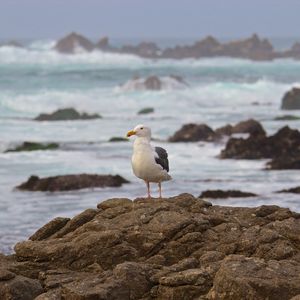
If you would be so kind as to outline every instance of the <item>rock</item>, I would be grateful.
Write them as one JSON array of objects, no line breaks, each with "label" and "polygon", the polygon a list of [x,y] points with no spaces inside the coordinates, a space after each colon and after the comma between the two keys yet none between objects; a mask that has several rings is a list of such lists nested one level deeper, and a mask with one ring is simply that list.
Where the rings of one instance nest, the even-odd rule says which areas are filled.
[{"label": "rock", "polygon": [[290,91],[289,91],[285,93],[282,100],[281,109],[286,110],[295,110],[300,109],[300,88],[293,87]]},{"label": "rock", "polygon": [[72,33],[61,39],[57,42],[54,48],[59,52],[67,54],[75,53],[82,50],[90,52],[94,49],[94,47],[93,43],[83,36],[78,34],[74,32],[72,32]]},{"label": "rock", "polygon": [[109,142],[127,142],[130,140],[128,138],[120,137],[113,137],[109,139]]},{"label": "rock", "polygon": [[236,198],[247,197],[253,197],[257,196],[256,194],[247,192],[244,192],[236,190],[225,190],[227,191],[221,190],[209,190],[202,192],[199,198],[233,198],[238,197]]},{"label": "rock", "polygon": [[291,155],[284,155],[277,157],[273,158],[270,162],[267,163],[267,169],[274,170],[287,170],[300,169],[300,153],[293,155],[291,152]]},{"label": "rock", "polygon": [[8,280],[2,281],[0,281],[0,299],[6,300],[31,300],[43,292],[42,286],[41,285],[38,280],[36,280],[28,278],[21,276],[14,276],[14,277]]},{"label": "rock", "polygon": [[104,37],[100,39],[98,43],[96,43],[95,47],[103,51],[112,51],[113,49],[109,44],[109,39],[108,37]]},{"label": "rock", "polygon": [[76,111],[75,109],[71,108],[67,108],[63,109],[60,109],[52,113],[48,114],[41,114],[33,120],[42,121],[53,121],[72,120],[86,120],[97,119],[101,118],[101,116],[97,114],[90,115],[86,113],[82,113],[82,114]]},{"label": "rock", "polygon": [[41,240],[45,239],[49,237],[58,231],[66,225],[70,220],[69,218],[65,218],[57,217],[46,224],[31,236],[29,239],[33,241],[37,240]]},{"label": "rock", "polygon": [[216,134],[223,135],[227,135],[229,136],[233,134],[240,133],[248,133],[254,135],[265,135],[266,133],[261,123],[253,119],[249,119],[249,120],[239,122],[239,123],[233,126],[229,124],[219,128],[215,130]]},{"label": "rock", "polygon": [[111,176],[113,175],[105,175],[83,174],[78,175],[66,175],[51,177],[40,178],[37,176],[31,176],[28,180],[17,187],[17,189],[23,190],[34,191],[50,191],[50,192],[75,190],[89,188],[117,187],[119,187],[124,184],[129,182],[119,175]]},{"label": "rock", "polygon": [[149,114],[154,112],[154,108],[148,107],[146,108],[144,108],[139,111],[138,110],[138,114]]},{"label": "rock", "polygon": [[182,77],[174,75],[171,75],[162,77],[154,76],[155,75],[144,78],[136,77],[135,77],[124,84],[120,86],[121,91],[129,91],[148,90],[152,91],[167,90],[182,89],[188,87],[188,84],[184,81]]},{"label": "rock", "polygon": [[293,193],[300,194],[300,186],[297,187],[288,189],[283,189],[285,190],[278,191],[278,193]]},{"label": "rock", "polygon": [[6,153],[9,152],[14,152],[29,151],[48,150],[54,150],[59,148],[59,144],[55,143],[49,143],[43,144],[45,143],[28,142],[24,142],[23,144],[13,149],[9,149],[5,151]]},{"label": "rock", "polygon": [[295,264],[291,261],[277,261],[271,260],[267,262],[263,260],[253,257],[248,258],[242,255],[232,255],[225,259],[222,264],[215,277],[213,286],[208,295],[208,299],[222,299],[227,300],[254,299],[261,300],[268,299],[272,300],[281,299],[289,299],[300,293],[300,271],[299,264]]},{"label": "rock", "polygon": [[[98,204],[97,209],[89,209],[69,220],[52,221],[37,232],[49,232],[38,239],[21,242],[15,246],[15,256],[0,256],[0,296],[7,292],[7,283],[12,287],[12,282],[28,280],[25,291],[21,284],[15,285],[22,292],[36,291],[34,295],[24,299],[34,299],[37,295],[39,300],[54,299],[222,299],[279,299],[287,300],[300,294],[300,215],[274,205],[250,208],[214,206],[189,194],[182,194],[171,198],[159,199],[150,199],[138,198],[133,201],[126,198],[112,198]],[[19,298],[0,297],[0,299],[23,299]],[[63,225],[61,229],[55,224]]]},{"label": "rock", "polygon": [[228,141],[226,146],[224,150],[222,150],[220,157],[223,158],[248,159],[274,158],[286,159],[287,162],[291,160],[291,158],[299,156],[300,150],[300,132],[297,130],[293,130],[286,126],[285,126],[272,136],[267,137],[263,135],[250,135],[247,139],[237,138],[232,138]]},{"label": "rock", "polygon": [[189,142],[208,141],[212,141],[216,139],[217,137],[216,133],[208,126],[204,124],[195,124],[191,123],[189,124],[183,125],[181,129],[175,132],[175,134],[169,138],[170,143],[171,142]]},{"label": "rock", "polygon": [[300,120],[300,117],[299,116],[291,115],[283,115],[281,116],[275,117],[274,120],[277,121],[292,121],[296,120],[294,121]]}]

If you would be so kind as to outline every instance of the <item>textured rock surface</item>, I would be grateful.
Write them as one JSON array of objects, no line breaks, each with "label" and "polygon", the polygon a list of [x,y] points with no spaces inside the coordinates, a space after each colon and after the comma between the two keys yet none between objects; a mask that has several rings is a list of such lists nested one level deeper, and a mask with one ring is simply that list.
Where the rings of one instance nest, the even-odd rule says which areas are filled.
[{"label": "textured rock surface", "polygon": [[210,127],[205,124],[197,124],[191,123],[189,124],[183,125],[181,129],[174,133],[174,135],[169,138],[170,143],[171,142],[188,142],[207,141],[211,141],[216,140],[217,136],[214,131]]},{"label": "textured rock surface", "polygon": [[295,110],[300,109],[300,88],[292,88],[290,91],[286,92],[284,96],[283,96],[281,108],[285,110]]},{"label": "textured rock surface", "polygon": [[101,118],[101,116],[97,114],[89,115],[91,114],[77,112],[75,109],[71,108],[67,108],[63,109],[60,109],[52,113],[48,114],[41,114],[35,118],[35,120],[40,121],[52,121],[71,120],[85,120],[96,119]]},{"label": "textured rock surface", "polygon": [[80,174],[78,175],[64,175],[52,177],[40,178],[37,176],[31,176],[28,180],[17,187],[17,189],[23,190],[36,191],[51,191],[49,192],[75,190],[87,188],[117,187],[129,182],[119,175],[106,175],[84,174]]},{"label": "textured rock surface", "polygon": [[[0,296],[7,292],[7,284],[11,287],[10,294],[15,295],[26,278],[26,291],[30,291],[32,299],[39,294],[37,300],[54,299],[197,299],[228,299],[232,300],[251,299],[287,300],[300,294],[300,215],[276,206],[262,206],[255,208],[246,208],[213,206],[207,202],[188,194],[184,194],[168,199],[137,199],[133,201],[123,198],[110,199],[100,203],[96,209],[89,209],[70,220],[64,219],[48,223],[39,232],[49,232],[45,235],[34,234],[40,238],[18,243],[15,247],[16,254],[12,256],[0,256]],[[8,299],[19,299],[16,295]],[[16,280],[21,282],[15,285]]]}]

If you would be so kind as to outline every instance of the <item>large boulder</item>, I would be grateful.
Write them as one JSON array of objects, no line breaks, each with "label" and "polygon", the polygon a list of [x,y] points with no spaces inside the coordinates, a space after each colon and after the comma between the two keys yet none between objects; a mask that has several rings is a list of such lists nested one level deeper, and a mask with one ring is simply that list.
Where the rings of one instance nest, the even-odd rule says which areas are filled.
[{"label": "large boulder", "polygon": [[[91,209],[81,213],[70,220],[64,218],[48,223],[34,235],[35,239],[18,243],[15,247],[15,255],[10,257],[0,256],[1,269],[5,269],[0,277],[7,281],[13,280],[17,277],[30,278],[30,290],[36,284],[37,291],[31,299],[39,293],[39,299],[176,299],[215,299],[250,300],[254,299],[287,300],[300,294],[300,215],[287,209],[276,206],[263,206],[251,208],[213,206],[207,202],[186,193],[167,199],[137,199],[115,198],[99,203],[96,209]],[[5,285],[0,285],[0,296],[6,291]],[[37,283],[44,287],[42,291]]]},{"label": "large boulder", "polygon": [[55,45],[54,49],[61,53],[70,54],[75,53],[82,50],[90,52],[94,49],[94,44],[86,38],[83,36],[74,32],[73,32],[68,35],[57,41],[56,45]]},{"label": "large boulder", "polygon": [[56,111],[52,113],[48,114],[43,113],[36,117],[34,120],[41,121],[53,121],[72,120],[85,120],[98,119],[102,117],[98,114],[92,114],[92,115],[85,113],[80,113],[75,110],[76,109],[70,108],[67,108],[63,109],[59,109]]},{"label": "large boulder", "polygon": [[89,188],[117,187],[119,187],[123,184],[129,182],[122,177],[118,175],[106,175],[84,174],[80,174],[78,175],[65,175],[50,177],[40,178],[37,176],[31,176],[28,180],[17,187],[17,189],[23,190],[34,191],[50,191],[50,192],[75,190]]},{"label": "large boulder", "polygon": [[281,109],[286,110],[295,110],[300,109],[300,88],[298,88],[294,87],[289,91],[285,93],[282,100]]},{"label": "large boulder", "polygon": [[109,38],[108,37],[104,37],[102,38],[98,41],[99,42],[95,44],[95,47],[103,51],[113,51],[113,48],[110,46],[109,42]]},{"label": "large boulder", "polygon": [[191,124],[186,124],[182,126],[182,128],[175,132],[174,135],[169,138],[170,143],[171,142],[189,142],[208,141],[212,141],[216,139],[217,137],[216,133],[210,127],[205,124],[199,124],[189,123]]},{"label": "large boulder", "polygon": [[133,54],[136,55],[147,58],[157,58],[160,50],[158,46],[155,43],[151,42],[142,42],[136,46],[128,45],[123,46],[120,51],[123,53]]}]

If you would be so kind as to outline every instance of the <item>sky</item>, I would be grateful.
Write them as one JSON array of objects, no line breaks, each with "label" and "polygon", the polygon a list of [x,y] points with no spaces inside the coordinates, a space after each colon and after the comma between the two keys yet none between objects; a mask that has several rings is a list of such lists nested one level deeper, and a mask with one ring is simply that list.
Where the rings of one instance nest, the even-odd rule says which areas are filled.
[{"label": "sky", "polygon": [[209,34],[219,37],[243,37],[248,36],[255,32],[266,37],[300,37],[300,0],[175,0],[0,0],[0,38],[59,38],[72,31],[76,31],[92,38],[96,38],[107,35],[114,38],[193,38],[205,36]]}]

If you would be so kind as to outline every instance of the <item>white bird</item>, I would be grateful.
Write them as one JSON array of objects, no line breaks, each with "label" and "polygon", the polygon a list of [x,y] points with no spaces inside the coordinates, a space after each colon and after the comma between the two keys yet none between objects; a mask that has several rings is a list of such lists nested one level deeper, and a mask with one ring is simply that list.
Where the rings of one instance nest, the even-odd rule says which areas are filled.
[{"label": "white bird", "polygon": [[135,176],[145,181],[147,186],[148,198],[151,198],[150,187],[150,182],[158,183],[159,189],[159,197],[162,198],[161,182],[170,180],[173,178],[168,174],[169,170],[168,154],[166,150],[160,147],[153,148],[150,143],[151,139],[151,129],[143,125],[137,125],[135,128],[127,133],[127,137],[134,135],[138,136],[137,137],[134,142],[133,148],[132,163],[132,168]]}]

